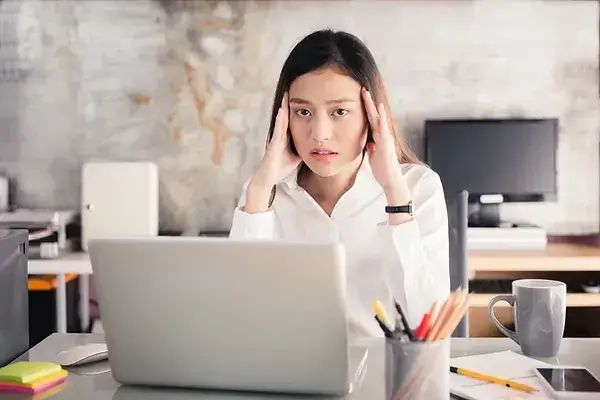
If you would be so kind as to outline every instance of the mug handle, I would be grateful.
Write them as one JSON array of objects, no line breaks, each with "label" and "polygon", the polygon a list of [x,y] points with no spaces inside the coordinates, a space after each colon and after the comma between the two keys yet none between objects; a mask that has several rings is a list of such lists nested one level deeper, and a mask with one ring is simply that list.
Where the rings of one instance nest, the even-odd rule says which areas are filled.
[{"label": "mug handle", "polygon": [[512,340],[519,345],[517,333],[505,327],[497,318],[494,313],[493,309],[496,303],[500,301],[505,301],[512,307],[514,307],[516,300],[515,295],[498,295],[493,297],[490,301],[488,305],[488,312],[493,322],[496,326],[504,335]]}]

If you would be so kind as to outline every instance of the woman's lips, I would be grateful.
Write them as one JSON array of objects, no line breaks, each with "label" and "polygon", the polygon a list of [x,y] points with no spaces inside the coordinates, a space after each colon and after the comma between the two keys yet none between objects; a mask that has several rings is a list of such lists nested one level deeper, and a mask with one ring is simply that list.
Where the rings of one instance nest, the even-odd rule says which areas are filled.
[{"label": "woman's lips", "polygon": [[311,156],[316,159],[320,161],[327,162],[331,161],[337,157],[338,153],[334,152],[333,150],[327,149],[315,149],[311,151]]}]

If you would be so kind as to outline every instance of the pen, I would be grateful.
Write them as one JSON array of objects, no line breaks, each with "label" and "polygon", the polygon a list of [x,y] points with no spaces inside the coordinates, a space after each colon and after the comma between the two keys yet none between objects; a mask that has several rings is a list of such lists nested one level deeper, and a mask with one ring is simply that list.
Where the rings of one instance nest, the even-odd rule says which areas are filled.
[{"label": "pen", "polygon": [[452,366],[450,368],[450,372],[460,375],[484,381],[497,384],[519,390],[531,393],[537,391],[537,389],[528,385],[523,384],[513,381],[497,377],[495,377],[469,370]]},{"label": "pen", "polygon": [[380,321],[386,325],[389,329],[392,329],[392,326],[391,321],[387,314],[383,305],[380,301],[374,301],[373,304],[373,308],[377,317],[378,317]]},{"label": "pen", "polygon": [[383,332],[386,338],[394,338],[394,334],[388,327],[379,317],[380,316],[375,315],[375,318]]},{"label": "pen", "polygon": [[400,318],[397,314],[394,319],[394,332],[396,336],[401,337],[402,335],[402,326],[403,326]]},{"label": "pen", "polygon": [[393,329],[389,318],[382,303],[379,301],[374,301],[373,306],[375,314],[375,318],[378,323],[380,327],[383,331],[385,336],[389,338],[397,338],[398,335],[396,333]]},{"label": "pen", "polygon": [[414,341],[414,336],[407,319],[400,305],[396,300],[395,303],[395,308],[401,319],[404,327],[403,333],[407,335],[410,341]]}]

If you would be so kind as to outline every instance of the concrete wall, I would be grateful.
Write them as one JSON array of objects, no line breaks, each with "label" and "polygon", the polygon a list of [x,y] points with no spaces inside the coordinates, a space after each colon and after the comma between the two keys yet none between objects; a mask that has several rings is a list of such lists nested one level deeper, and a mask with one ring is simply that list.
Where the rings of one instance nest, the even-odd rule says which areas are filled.
[{"label": "concrete wall", "polygon": [[561,121],[559,152],[559,201],[546,204],[519,204],[503,206],[502,216],[540,224],[557,233],[596,231],[599,224],[599,177],[598,144],[600,125],[600,107],[598,81],[598,3],[594,1],[377,1],[273,1],[263,2],[241,1],[195,2],[138,0],[134,1],[4,0],[0,9],[16,17],[17,52],[28,62],[29,78],[2,86],[0,98],[0,171],[10,174],[17,184],[16,201],[26,207],[79,208],[80,166],[85,160],[153,160],[159,165],[161,177],[161,229],[228,229],[239,189],[262,155],[272,94],[281,65],[294,43],[311,30],[326,27],[349,30],[364,39],[375,55],[388,87],[396,119],[419,152],[423,119],[431,117],[531,117],[558,116]]}]

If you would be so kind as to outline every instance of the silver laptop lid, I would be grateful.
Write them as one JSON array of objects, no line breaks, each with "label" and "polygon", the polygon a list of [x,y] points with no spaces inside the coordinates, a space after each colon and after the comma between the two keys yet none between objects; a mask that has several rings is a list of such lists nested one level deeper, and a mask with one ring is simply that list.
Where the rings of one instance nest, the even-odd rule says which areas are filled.
[{"label": "silver laptop lid", "polygon": [[345,254],[341,245],[258,241],[236,241],[225,238],[156,237],[152,238],[110,238],[90,240],[89,247],[102,320],[115,379],[123,383],[230,389],[312,393],[342,393],[348,390],[348,347],[345,299]]}]

